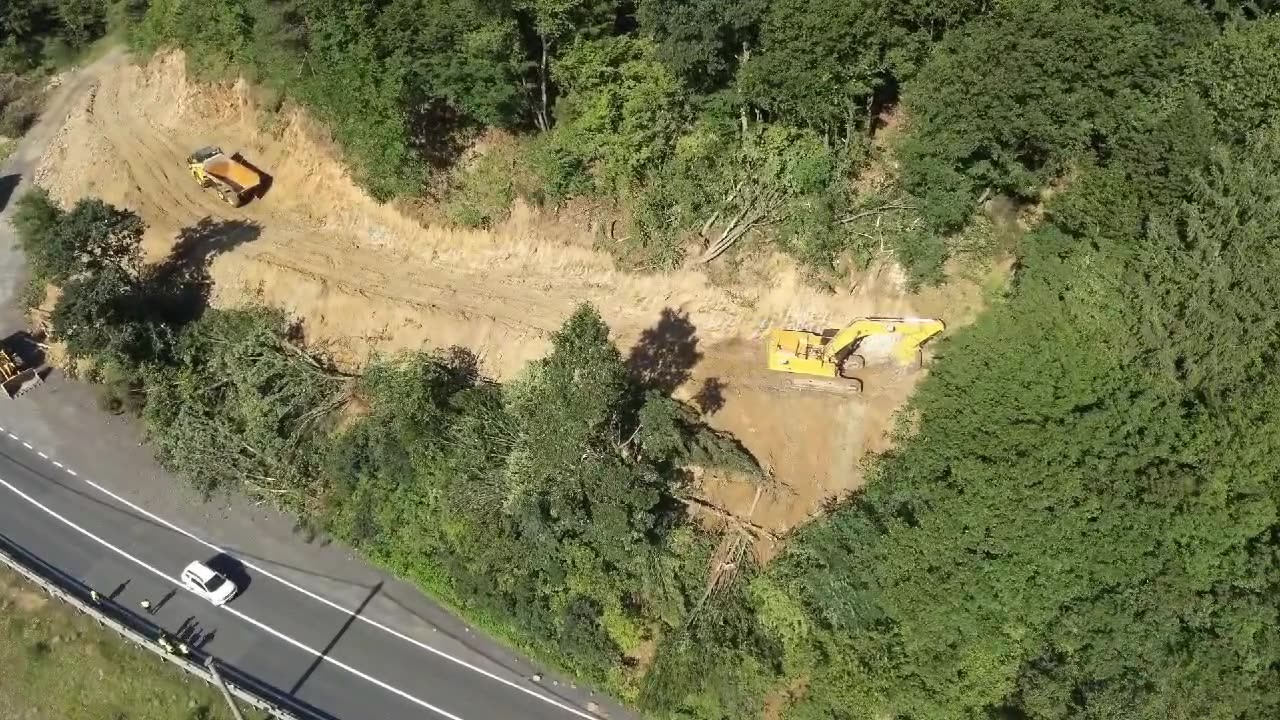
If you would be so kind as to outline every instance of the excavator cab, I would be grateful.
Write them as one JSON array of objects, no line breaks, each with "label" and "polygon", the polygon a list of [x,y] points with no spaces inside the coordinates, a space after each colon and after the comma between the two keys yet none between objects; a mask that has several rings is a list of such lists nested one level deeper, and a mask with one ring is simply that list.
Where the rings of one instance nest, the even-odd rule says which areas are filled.
[{"label": "excavator cab", "polygon": [[918,364],[922,345],[945,328],[941,320],[916,318],[862,318],[841,329],[833,329],[818,333],[801,330],[775,329],[770,331],[767,340],[767,365],[770,370],[833,379],[840,378],[855,379],[845,373],[862,368],[869,353],[877,359],[900,365]]}]

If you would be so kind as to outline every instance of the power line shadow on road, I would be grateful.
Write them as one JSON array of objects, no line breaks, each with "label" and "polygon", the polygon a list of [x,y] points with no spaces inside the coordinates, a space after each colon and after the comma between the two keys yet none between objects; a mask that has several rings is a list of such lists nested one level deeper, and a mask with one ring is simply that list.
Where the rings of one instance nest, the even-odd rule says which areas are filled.
[{"label": "power line shadow on road", "polygon": [[233,545],[225,545],[221,547],[225,553],[247,561],[260,563],[271,567],[259,569],[265,573],[271,570],[294,572],[334,583],[367,590],[374,586],[346,577],[341,577],[322,573],[295,565],[285,563],[275,559],[254,553]]},{"label": "power line shadow on road", "polygon": [[[412,601],[398,599],[395,592],[386,592],[385,578],[370,586],[352,579],[328,575],[285,563],[232,546],[226,546],[215,561],[242,589],[249,584],[248,572],[240,560],[264,563],[281,569],[369,590],[368,594],[354,612],[343,607],[348,617],[343,627],[294,687],[299,689],[358,616],[363,616],[375,597],[380,594],[401,611],[433,627],[438,627],[440,634],[462,645],[502,669],[516,676],[527,674],[521,663],[505,655],[496,644],[483,642],[474,634],[447,631],[438,620],[433,620],[411,606]],[[44,475],[42,471],[4,452],[12,463],[52,486],[84,499],[102,508],[164,532],[182,535],[178,530],[100,497],[97,492],[75,487],[78,482],[67,482]],[[417,588],[396,582],[403,591],[414,594],[421,593]],[[544,688],[548,694],[573,702],[567,695]],[[112,594],[117,594],[125,588],[123,582]]]},{"label": "power line shadow on road", "polygon": [[[336,717],[232,665],[219,661],[219,668],[230,681],[260,698],[288,711],[295,717],[307,720],[338,720]],[[0,549],[57,586],[80,597],[84,601],[91,601],[90,588],[77,578],[70,575],[4,534],[0,532]],[[162,628],[154,622],[108,599],[99,608],[105,615],[127,627],[134,632],[153,639],[160,636]],[[202,666],[210,655],[202,650],[215,633],[211,630],[188,650],[188,658]]]},{"label": "power line shadow on road", "polygon": [[[401,611],[430,626],[441,636],[448,638],[491,663],[496,667],[506,671],[517,677],[527,676],[531,672],[532,665],[528,660],[522,665],[520,660],[504,655],[500,645],[482,632],[469,632],[464,629],[454,632],[443,626],[451,621],[464,628],[463,619],[446,612],[442,620],[433,620],[409,605],[407,601],[401,601],[394,596],[394,587],[383,592],[382,597]],[[416,600],[425,597],[421,590],[402,581],[396,581],[408,592],[416,595]]]},{"label": "power line shadow on road", "polygon": [[290,690],[290,695],[296,696],[305,683],[329,654],[372,600],[382,589],[384,583],[380,582],[372,587],[370,592],[358,607],[349,614],[342,626],[321,652],[317,655],[313,661]]},{"label": "power line shadow on road", "polygon": [[118,506],[101,498],[96,494],[74,487],[66,482],[51,477],[45,474],[46,470],[37,468],[20,460],[9,454],[0,451],[2,455],[15,465],[22,468],[40,480],[62,489],[101,507],[129,518],[139,523],[176,534],[183,534],[162,523],[157,522],[146,516]]},{"label": "power line shadow on road", "polygon": [[[256,554],[235,546],[229,546],[224,549],[239,558],[268,565],[271,570],[285,570],[361,589],[381,588],[379,593],[385,602],[453,641],[458,643],[495,666],[517,677],[528,675],[531,670],[527,661],[514,660],[502,652],[500,645],[481,634],[464,632],[461,628],[457,632],[449,631],[446,627],[451,621],[461,623],[460,619],[442,610],[443,617],[434,619],[413,605],[425,597],[420,589],[401,579],[391,578],[391,587],[386,585],[388,579],[381,579],[372,586],[350,578],[328,575]],[[391,627],[396,631],[412,636],[413,631],[405,627]],[[398,592],[410,596],[403,599],[397,597]],[[371,600],[360,606],[366,611]],[[343,612],[352,612],[343,605],[339,605]],[[397,625],[384,620],[380,625]],[[367,612],[358,612],[362,617],[369,617]],[[417,641],[428,642],[424,637]]]}]

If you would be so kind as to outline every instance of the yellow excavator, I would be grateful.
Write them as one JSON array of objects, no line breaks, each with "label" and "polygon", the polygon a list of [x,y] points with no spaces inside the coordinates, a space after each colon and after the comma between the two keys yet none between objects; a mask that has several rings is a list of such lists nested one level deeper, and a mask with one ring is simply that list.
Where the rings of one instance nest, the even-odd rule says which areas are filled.
[{"label": "yellow excavator", "polygon": [[234,207],[238,207],[244,203],[262,183],[262,177],[257,171],[241,160],[238,155],[229,155],[216,146],[209,146],[197,150],[187,158],[188,169],[201,187],[214,190],[223,200]]},{"label": "yellow excavator", "polygon": [[[772,329],[767,337],[767,361],[769,370],[833,379],[841,378],[858,380],[845,372],[863,367],[866,361],[863,350],[900,365],[919,364],[922,345],[943,331],[945,326],[941,320],[918,318],[891,318],[871,317],[856,320],[846,327],[817,333],[800,330]],[[860,382],[854,387],[860,390]]]}]

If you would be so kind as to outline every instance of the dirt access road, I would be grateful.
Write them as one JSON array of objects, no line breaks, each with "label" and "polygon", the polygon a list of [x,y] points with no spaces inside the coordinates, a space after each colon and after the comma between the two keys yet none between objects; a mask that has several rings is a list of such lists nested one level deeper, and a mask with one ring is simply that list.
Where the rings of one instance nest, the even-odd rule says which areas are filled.
[{"label": "dirt access road", "polygon": [[[889,419],[911,391],[912,377],[884,383],[862,398],[791,389],[763,370],[762,331],[774,325],[814,328],[837,327],[860,315],[916,315],[930,311],[889,272],[857,279],[850,291],[832,294],[804,286],[795,270],[779,259],[768,284],[726,287],[693,270],[658,276],[622,273],[591,247],[592,228],[524,207],[491,232],[422,225],[392,206],[377,203],[352,183],[325,137],[297,112],[263,113],[244,84],[203,85],[188,77],[181,54],[163,55],[140,67],[114,52],[72,76],[85,89],[72,98],[35,172],[35,180],[65,203],[91,195],[138,211],[148,225],[147,250],[155,259],[165,256],[179,237],[191,237],[213,257],[214,304],[226,306],[255,300],[282,307],[302,319],[310,342],[323,345],[342,361],[356,365],[371,354],[460,344],[478,353],[486,373],[504,380],[547,351],[549,337],[580,302],[593,302],[612,326],[620,346],[640,370],[679,396],[698,398],[715,426],[735,433],[774,477],[757,501],[754,485],[733,478],[705,477],[702,495],[735,515],[751,512],[752,521],[779,534],[808,518],[826,501],[862,484],[858,462],[865,452],[882,448]],[[237,152],[272,176],[265,195],[238,210],[198,187],[185,171],[184,156],[207,143]]]}]

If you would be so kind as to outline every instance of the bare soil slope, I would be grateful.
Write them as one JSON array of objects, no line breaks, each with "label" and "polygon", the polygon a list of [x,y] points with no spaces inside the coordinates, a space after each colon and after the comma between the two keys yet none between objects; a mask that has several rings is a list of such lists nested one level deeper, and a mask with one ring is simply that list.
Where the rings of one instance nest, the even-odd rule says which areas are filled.
[{"label": "bare soil slope", "polygon": [[[751,520],[779,534],[807,518],[826,500],[860,486],[859,457],[882,446],[889,417],[911,392],[914,376],[890,381],[861,397],[793,389],[762,369],[762,331],[776,325],[812,328],[837,327],[860,315],[940,315],[946,319],[972,310],[946,300],[908,295],[891,269],[851,280],[848,290],[833,295],[805,286],[794,268],[778,259],[770,285],[723,287],[696,270],[656,276],[622,273],[581,239],[594,231],[522,206],[492,232],[425,226],[362,193],[345,172],[331,145],[297,112],[263,117],[244,85],[205,86],[188,78],[181,54],[163,55],[140,67],[116,53],[85,69],[94,82],[70,110],[36,170],[37,181],[66,203],[90,194],[137,210],[148,224],[147,251],[159,259],[183,236],[214,256],[215,303],[226,306],[255,300],[282,307],[303,319],[311,343],[323,343],[344,362],[359,363],[371,354],[459,344],[479,353],[486,372],[502,380],[546,352],[548,339],[578,303],[590,302],[600,309],[640,371],[706,408],[713,424],[735,433],[775,477],[757,502],[754,486],[728,478],[706,478],[704,496],[734,514],[754,507]],[[237,153],[272,176],[266,194],[237,210],[195,185],[183,163],[190,151],[210,143]]]}]

